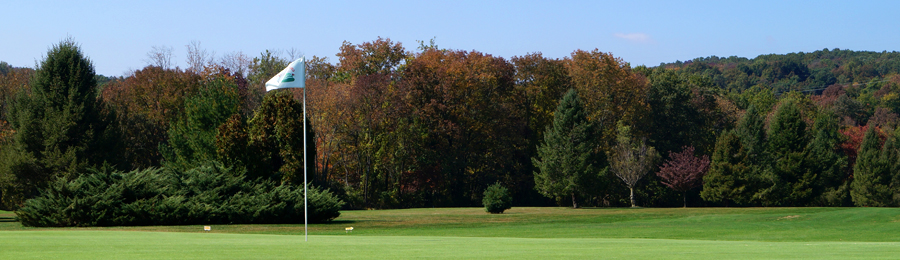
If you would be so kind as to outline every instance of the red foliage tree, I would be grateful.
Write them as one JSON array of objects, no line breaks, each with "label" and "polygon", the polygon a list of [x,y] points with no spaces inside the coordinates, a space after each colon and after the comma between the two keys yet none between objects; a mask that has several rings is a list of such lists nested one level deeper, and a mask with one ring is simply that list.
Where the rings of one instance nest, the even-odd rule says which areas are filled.
[{"label": "red foliage tree", "polygon": [[[869,126],[867,124],[862,126],[858,126],[848,127],[839,131],[847,138],[839,145],[842,152],[847,156],[850,163],[849,167],[852,168],[856,161],[858,150],[862,144],[862,140]],[[880,139],[880,143],[883,144],[887,137],[887,135],[879,126],[875,130]]]},{"label": "red foliage tree", "polygon": [[676,153],[670,152],[669,160],[663,163],[657,175],[662,178],[662,183],[667,186],[675,190],[683,193],[683,197],[684,207],[686,207],[686,191],[702,185],[702,179],[708,170],[710,163],[709,157],[705,155],[698,157],[693,155],[695,148],[692,146],[684,147],[682,152]]}]

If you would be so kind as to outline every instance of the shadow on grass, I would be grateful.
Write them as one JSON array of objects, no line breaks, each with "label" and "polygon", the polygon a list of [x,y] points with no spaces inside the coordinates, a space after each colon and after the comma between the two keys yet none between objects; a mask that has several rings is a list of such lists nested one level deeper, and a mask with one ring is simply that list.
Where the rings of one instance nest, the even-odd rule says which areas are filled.
[{"label": "shadow on grass", "polygon": [[17,222],[16,218],[14,217],[0,217],[0,222]]}]

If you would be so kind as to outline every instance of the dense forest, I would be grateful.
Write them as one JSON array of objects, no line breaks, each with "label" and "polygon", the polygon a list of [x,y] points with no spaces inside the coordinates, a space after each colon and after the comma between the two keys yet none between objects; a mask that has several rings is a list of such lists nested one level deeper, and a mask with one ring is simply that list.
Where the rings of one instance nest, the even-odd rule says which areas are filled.
[{"label": "dense forest", "polygon": [[[0,139],[0,189],[3,208],[16,209],[62,182],[113,171],[152,176],[152,168],[185,173],[209,165],[240,170],[245,178],[266,178],[268,185],[301,185],[303,168],[309,169],[311,184],[334,193],[347,209],[478,206],[487,187],[498,182],[512,194],[514,205],[617,206],[900,206],[900,116],[900,53],[825,49],[809,53],[772,54],[749,58],[714,56],[650,67],[636,66],[601,50],[575,50],[565,58],[548,58],[537,52],[507,59],[476,51],[443,49],[432,42],[420,42],[415,50],[380,37],[370,42],[340,45],[335,64],[322,57],[307,57],[307,103],[310,147],[302,149],[301,89],[265,92],[264,83],[295,58],[292,52],[266,51],[253,58],[237,53],[214,58],[197,44],[188,45],[188,68],[172,67],[171,53],[153,49],[149,66],[119,78],[92,74],[63,83],[42,74],[53,73],[53,62],[74,62],[45,60],[39,68],[21,68],[0,62]],[[63,88],[64,84],[81,84],[91,89]],[[310,153],[310,163],[302,164],[303,153]],[[52,100],[80,100],[75,103],[60,103]]]}]

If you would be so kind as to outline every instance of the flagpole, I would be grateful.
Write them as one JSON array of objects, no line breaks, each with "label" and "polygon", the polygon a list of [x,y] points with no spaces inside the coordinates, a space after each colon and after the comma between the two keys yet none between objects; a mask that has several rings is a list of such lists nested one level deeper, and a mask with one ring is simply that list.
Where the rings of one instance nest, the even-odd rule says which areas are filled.
[{"label": "flagpole", "polygon": [[[307,178],[307,170],[308,166],[307,159],[307,155],[308,151],[307,147],[306,110],[306,101],[305,70],[303,76],[304,85],[303,90],[303,139],[304,144],[303,157],[304,179],[304,219],[305,241],[308,241],[308,227],[307,196],[308,189]],[[305,63],[304,65],[304,71],[305,69]]]}]

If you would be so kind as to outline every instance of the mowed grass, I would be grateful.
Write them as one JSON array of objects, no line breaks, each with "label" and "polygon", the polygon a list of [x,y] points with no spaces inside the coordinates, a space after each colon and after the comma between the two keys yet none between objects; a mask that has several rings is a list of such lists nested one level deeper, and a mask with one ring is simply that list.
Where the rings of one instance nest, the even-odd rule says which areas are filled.
[{"label": "mowed grass", "polygon": [[[187,258],[206,259],[373,258],[435,258],[448,259],[461,258],[544,259],[550,258],[751,259],[805,258],[816,259],[896,259],[900,254],[900,209],[892,208],[714,208],[618,209],[520,208],[516,207],[503,214],[487,214],[480,208],[458,208],[346,211],[334,223],[310,225],[310,242],[303,242],[303,225],[214,225],[212,232],[204,232],[200,226],[108,227],[78,228],[26,228],[15,222],[0,222],[0,259],[112,259],[125,258],[158,259]],[[344,227],[354,227],[353,233],[345,233]]]}]

